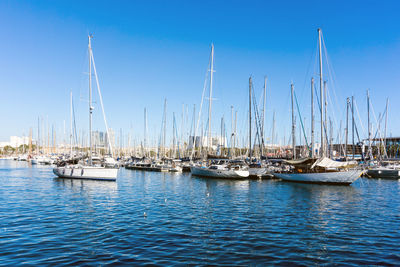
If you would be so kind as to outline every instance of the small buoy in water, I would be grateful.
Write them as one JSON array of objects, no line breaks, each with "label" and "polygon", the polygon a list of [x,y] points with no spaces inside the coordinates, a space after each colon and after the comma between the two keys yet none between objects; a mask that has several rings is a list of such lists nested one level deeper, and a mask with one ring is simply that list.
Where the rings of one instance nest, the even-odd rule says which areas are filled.
[{"label": "small buoy in water", "polygon": [[144,217],[147,217],[147,213],[145,211],[143,214]]},{"label": "small buoy in water", "polygon": [[167,199],[165,198],[164,200],[166,204],[167,200]]},{"label": "small buoy in water", "polygon": [[209,191],[207,194],[207,197],[211,196],[210,195]]}]

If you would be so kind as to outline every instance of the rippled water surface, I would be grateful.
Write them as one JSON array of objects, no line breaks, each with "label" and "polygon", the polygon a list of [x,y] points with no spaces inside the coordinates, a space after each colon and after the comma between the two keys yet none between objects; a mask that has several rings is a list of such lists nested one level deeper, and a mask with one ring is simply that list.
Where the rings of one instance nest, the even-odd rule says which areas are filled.
[{"label": "rippled water surface", "polygon": [[177,265],[189,264],[200,265],[214,264],[237,265],[277,264],[324,265],[364,265],[379,264],[400,265],[400,182],[396,180],[360,179],[350,186],[328,186],[299,184],[270,180],[231,181],[199,178],[186,174],[152,173],[120,169],[118,182],[86,181],[54,178],[51,167],[31,166],[25,162],[0,160],[0,265],[24,264],[41,265],[70,264],[74,265],[139,264]]}]

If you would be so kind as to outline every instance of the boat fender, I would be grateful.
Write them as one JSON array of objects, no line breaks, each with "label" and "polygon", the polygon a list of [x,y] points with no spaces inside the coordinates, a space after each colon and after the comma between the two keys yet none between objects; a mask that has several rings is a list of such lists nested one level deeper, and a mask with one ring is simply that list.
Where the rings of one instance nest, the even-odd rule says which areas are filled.
[{"label": "boat fender", "polygon": [[65,167],[63,170],[63,176],[65,173]]},{"label": "boat fender", "polygon": [[69,176],[72,176],[74,171],[74,168],[71,168],[71,175]]},{"label": "boat fender", "polygon": [[84,169],[82,168],[81,175],[82,177],[84,173]]}]

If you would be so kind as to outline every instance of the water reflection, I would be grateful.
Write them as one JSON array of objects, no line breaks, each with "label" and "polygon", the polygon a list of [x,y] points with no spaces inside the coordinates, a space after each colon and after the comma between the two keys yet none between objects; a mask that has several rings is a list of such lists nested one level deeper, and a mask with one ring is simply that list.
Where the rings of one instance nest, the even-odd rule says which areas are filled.
[{"label": "water reflection", "polygon": [[112,194],[117,194],[118,192],[118,183],[114,181],[89,180],[81,179],[76,179],[60,178],[56,177],[52,179],[56,186],[71,189],[74,191],[84,192],[98,192],[96,193],[102,192],[106,192]]}]

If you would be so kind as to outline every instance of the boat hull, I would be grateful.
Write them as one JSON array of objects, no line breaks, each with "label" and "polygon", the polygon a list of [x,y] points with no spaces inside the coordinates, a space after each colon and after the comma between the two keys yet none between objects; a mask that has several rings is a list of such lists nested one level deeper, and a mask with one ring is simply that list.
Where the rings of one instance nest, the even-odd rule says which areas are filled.
[{"label": "boat hull", "polygon": [[274,176],[281,179],[286,181],[306,183],[327,184],[345,185],[349,185],[358,179],[362,175],[363,171],[361,170],[352,170],[350,171],[337,172],[315,173],[274,173]]},{"label": "boat hull", "polygon": [[94,167],[85,166],[83,167],[77,167],[73,168],[69,167],[57,167],[53,169],[53,173],[60,178],[83,179],[98,180],[102,180],[115,181],[117,177],[118,168],[114,168]]},{"label": "boat hull", "polygon": [[191,167],[191,172],[193,175],[205,177],[220,178],[241,179],[249,177],[249,171],[245,170],[221,170],[215,169],[217,170],[201,167]]},{"label": "boat hull", "polygon": [[367,176],[373,178],[392,179],[400,179],[400,170],[390,169],[371,169],[367,171]]},{"label": "boat hull", "polygon": [[249,176],[252,177],[261,177],[265,175],[266,175],[267,171],[267,169],[262,167],[260,168],[251,168],[250,166],[249,171]]}]

